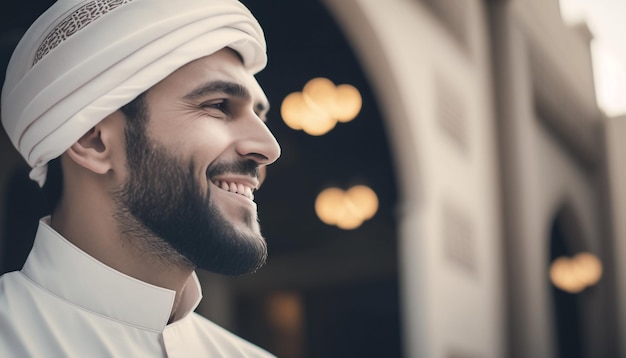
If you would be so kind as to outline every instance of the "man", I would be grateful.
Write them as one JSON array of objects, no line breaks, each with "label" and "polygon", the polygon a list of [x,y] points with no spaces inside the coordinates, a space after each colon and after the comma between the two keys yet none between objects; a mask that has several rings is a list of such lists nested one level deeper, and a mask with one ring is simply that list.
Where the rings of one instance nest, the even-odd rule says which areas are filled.
[{"label": "man", "polygon": [[255,271],[265,262],[266,248],[257,221],[253,192],[259,185],[262,169],[280,156],[280,148],[262,120],[269,104],[253,75],[265,66],[265,45],[261,28],[246,8],[234,0],[59,0],[31,26],[12,56],[2,94],[2,122],[11,140],[32,167],[31,178],[42,185],[53,207],[52,215],[41,220],[32,250],[22,270],[0,277],[0,357],[266,357],[271,355],[193,313],[202,295],[194,269],[200,268],[223,274],[236,275]]}]

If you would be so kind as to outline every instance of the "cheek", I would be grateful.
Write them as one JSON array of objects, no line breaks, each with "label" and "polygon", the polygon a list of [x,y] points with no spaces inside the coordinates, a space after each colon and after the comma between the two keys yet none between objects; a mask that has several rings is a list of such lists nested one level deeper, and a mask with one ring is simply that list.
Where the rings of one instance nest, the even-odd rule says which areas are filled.
[{"label": "cheek", "polygon": [[183,121],[181,125],[173,126],[162,126],[162,128],[155,128],[154,138],[163,145],[168,147],[171,151],[183,158],[193,158],[204,161],[211,160],[219,156],[231,146],[233,139],[231,134],[226,126],[222,125],[211,125],[198,120],[191,121]]},{"label": "cheek", "polygon": [[232,141],[227,133],[222,131],[207,132],[195,131],[180,137],[176,145],[183,152],[182,155],[187,158],[193,158],[197,165],[206,167],[216,160],[226,155],[229,149],[232,145]]},{"label": "cheek", "polygon": [[182,159],[184,163],[193,163],[194,167],[194,175],[203,192],[208,194],[210,184],[207,179],[206,174],[209,166],[218,161],[225,161],[230,160],[234,157],[229,154],[233,143],[229,132],[213,128],[211,132],[208,129],[200,130],[196,128],[178,132],[178,133],[169,137],[167,144],[175,155]]}]

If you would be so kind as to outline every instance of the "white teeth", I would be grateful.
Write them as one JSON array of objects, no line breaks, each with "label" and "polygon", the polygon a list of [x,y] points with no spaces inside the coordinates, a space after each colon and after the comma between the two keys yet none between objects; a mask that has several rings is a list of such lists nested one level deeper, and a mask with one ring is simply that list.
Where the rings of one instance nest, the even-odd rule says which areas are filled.
[{"label": "white teeth", "polygon": [[222,190],[230,192],[239,194],[251,200],[254,200],[253,189],[252,187],[243,184],[231,182],[221,181],[218,180],[213,183]]},{"label": "white teeth", "polygon": [[254,200],[254,198],[253,189],[249,187],[246,187],[245,196],[249,198],[251,199],[249,200]]}]

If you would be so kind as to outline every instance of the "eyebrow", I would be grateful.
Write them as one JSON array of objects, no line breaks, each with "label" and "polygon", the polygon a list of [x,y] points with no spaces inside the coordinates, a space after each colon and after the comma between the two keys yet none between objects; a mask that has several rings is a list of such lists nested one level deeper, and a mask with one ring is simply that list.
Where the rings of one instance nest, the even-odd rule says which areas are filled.
[{"label": "eyebrow", "polygon": [[250,98],[250,94],[248,90],[243,86],[237,83],[225,81],[212,81],[201,85],[185,95],[184,98],[187,99],[195,99],[214,93],[223,93],[234,97],[243,98]]}]

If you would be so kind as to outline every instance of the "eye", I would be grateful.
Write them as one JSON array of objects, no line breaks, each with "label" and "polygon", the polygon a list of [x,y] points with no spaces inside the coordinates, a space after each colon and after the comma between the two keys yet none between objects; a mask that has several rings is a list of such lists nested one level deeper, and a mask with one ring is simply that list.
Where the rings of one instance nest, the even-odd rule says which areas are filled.
[{"label": "eye", "polygon": [[219,99],[221,100],[217,100],[206,102],[201,104],[201,107],[205,109],[214,109],[219,110],[225,112],[228,108],[228,104],[226,100],[224,99]]},{"label": "eye", "polygon": [[221,99],[217,100],[213,100],[205,102],[200,104],[200,108],[206,112],[210,115],[216,117],[221,117],[230,113],[230,104],[227,99]]}]

